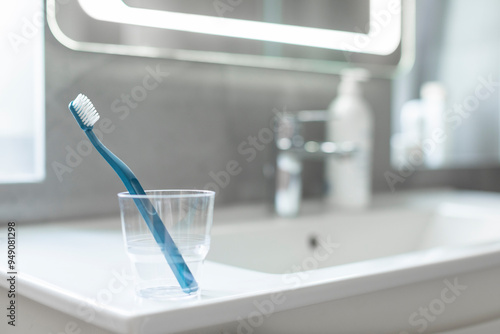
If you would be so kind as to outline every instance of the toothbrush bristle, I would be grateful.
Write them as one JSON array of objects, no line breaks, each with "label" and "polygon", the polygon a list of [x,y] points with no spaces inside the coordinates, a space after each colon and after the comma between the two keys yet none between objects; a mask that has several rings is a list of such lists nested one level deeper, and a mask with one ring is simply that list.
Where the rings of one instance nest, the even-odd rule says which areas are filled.
[{"label": "toothbrush bristle", "polygon": [[83,94],[79,94],[76,99],[72,103],[72,104],[78,116],[82,122],[85,126],[92,127],[98,121],[100,117],[98,113],[89,98]]}]

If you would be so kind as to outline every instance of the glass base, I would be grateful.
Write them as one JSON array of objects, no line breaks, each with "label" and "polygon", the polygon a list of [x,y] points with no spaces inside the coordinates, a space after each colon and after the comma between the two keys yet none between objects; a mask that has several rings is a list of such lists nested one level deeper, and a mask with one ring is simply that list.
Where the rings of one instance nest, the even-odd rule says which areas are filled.
[{"label": "glass base", "polygon": [[196,292],[186,293],[179,287],[173,286],[158,286],[156,287],[151,287],[140,289],[136,289],[136,293],[139,297],[148,299],[169,300],[188,300],[197,299],[201,294],[200,288]]}]

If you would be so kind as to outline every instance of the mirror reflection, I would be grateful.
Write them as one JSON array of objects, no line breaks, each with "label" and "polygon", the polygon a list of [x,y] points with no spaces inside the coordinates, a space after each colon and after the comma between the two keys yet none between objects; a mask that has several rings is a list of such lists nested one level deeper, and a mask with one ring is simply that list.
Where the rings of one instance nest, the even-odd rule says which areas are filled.
[{"label": "mirror reflection", "polygon": [[417,48],[415,65],[411,72],[395,83],[392,146],[392,163],[395,168],[402,169],[410,167],[435,169],[498,165],[500,157],[499,136],[499,101],[498,76],[500,65],[500,22],[498,18],[500,2],[493,0],[467,1],[425,1],[417,3]]}]

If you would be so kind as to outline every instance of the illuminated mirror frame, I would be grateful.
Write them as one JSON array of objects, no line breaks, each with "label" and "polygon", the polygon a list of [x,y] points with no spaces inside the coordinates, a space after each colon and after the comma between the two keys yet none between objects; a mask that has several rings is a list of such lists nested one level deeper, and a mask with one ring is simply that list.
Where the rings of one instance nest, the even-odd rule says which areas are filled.
[{"label": "illuminated mirror frame", "polygon": [[[107,22],[219,36],[240,38],[312,47],[382,56],[392,54],[401,45],[401,57],[397,66],[381,65],[369,65],[376,77],[390,77],[411,67],[414,56],[414,0],[370,0],[370,28],[368,34],[280,24],[183,13],[130,7],[121,0],[77,0],[85,13],[93,19]],[[229,53],[172,49],[153,47],[95,43],[76,41],[67,36],[57,24],[56,13],[56,0],[47,0],[47,17],[50,29],[58,41],[70,49],[80,51],[161,58],[245,66],[327,73],[337,73],[343,68],[353,66],[349,62],[255,55],[233,54]]]}]

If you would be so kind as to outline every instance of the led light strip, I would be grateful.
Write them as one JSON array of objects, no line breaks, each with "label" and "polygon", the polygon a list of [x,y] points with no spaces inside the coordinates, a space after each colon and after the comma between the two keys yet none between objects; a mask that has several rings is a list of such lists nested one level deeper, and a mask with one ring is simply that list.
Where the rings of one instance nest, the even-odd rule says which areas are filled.
[{"label": "led light strip", "polygon": [[120,0],[79,0],[80,5],[89,16],[97,20],[125,24],[188,32],[282,43],[362,53],[381,55],[389,55],[397,49],[401,38],[401,0],[370,0],[370,30],[368,34],[348,32],[253,21],[226,18],[130,7]]}]

